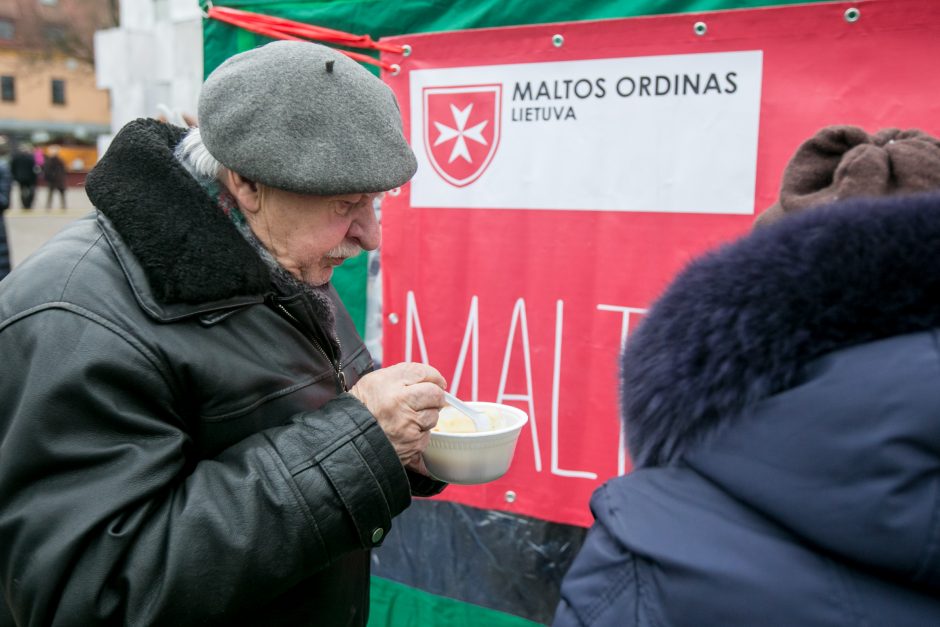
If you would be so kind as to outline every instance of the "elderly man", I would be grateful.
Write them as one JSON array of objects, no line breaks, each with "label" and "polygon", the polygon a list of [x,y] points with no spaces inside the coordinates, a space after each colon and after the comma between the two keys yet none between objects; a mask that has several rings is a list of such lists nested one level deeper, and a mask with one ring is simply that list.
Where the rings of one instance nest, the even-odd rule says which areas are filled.
[{"label": "elderly man", "polygon": [[433,368],[405,363],[377,371],[329,281],[335,267],[351,256],[380,244],[373,204],[381,192],[403,184],[415,173],[415,159],[402,135],[399,110],[390,90],[356,63],[327,48],[308,43],[278,42],[232,57],[207,79],[199,104],[200,129],[185,130],[150,120],[135,120],[121,131],[86,183],[97,213],[73,224],[13,272],[0,291],[0,625],[93,624],[161,625],[365,625],[369,610],[369,550],[380,543],[412,494],[431,495],[444,486],[425,475],[420,456],[443,401],[444,380]]}]

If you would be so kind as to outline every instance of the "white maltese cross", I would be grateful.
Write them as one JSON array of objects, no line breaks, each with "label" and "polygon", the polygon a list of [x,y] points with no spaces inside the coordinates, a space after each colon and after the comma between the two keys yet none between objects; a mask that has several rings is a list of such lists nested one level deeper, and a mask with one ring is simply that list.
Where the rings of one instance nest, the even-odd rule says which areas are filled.
[{"label": "white maltese cross", "polygon": [[439,133],[439,135],[434,144],[436,146],[451,140],[455,140],[448,163],[452,163],[459,156],[472,165],[472,159],[468,150],[467,139],[487,146],[487,142],[481,133],[489,121],[485,120],[469,128],[465,128],[474,104],[470,103],[462,111],[453,104],[449,104],[455,123],[455,128],[449,127],[439,122],[433,122]]}]

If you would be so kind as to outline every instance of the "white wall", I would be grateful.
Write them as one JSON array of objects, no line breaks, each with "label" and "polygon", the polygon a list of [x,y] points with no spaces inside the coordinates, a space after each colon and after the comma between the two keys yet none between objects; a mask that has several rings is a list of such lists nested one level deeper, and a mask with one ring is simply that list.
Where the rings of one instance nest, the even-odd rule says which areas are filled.
[{"label": "white wall", "polygon": [[203,73],[203,51],[201,13],[197,0],[120,0],[121,27],[98,31],[94,37],[97,87],[110,90],[112,108],[111,135],[99,137],[99,155],[103,154],[113,135],[128,122],[139,117],[153,117],[169,113],[171,121],[180,123],[179,115],[184,113],[195,117]]}]

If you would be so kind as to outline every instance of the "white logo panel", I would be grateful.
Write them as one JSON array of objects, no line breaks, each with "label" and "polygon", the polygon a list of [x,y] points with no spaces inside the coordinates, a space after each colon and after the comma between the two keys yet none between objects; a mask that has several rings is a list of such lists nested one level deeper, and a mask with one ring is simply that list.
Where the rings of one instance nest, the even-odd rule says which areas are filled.
[{"label": "white logo panel", "polygon": [[420,70],[410,72],[411,142],[420,164],[411,191],[412,206],[506,209],[540,209],[752,214],[754,202],[762,72],[762,51],[731,52]]}]

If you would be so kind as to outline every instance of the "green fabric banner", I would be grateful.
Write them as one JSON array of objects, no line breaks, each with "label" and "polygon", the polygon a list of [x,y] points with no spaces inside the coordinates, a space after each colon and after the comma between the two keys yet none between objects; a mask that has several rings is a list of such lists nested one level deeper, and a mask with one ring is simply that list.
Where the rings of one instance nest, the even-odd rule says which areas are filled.
[{"label": "green fabric banner", "polygon": [[[542,0],[402,0],[391,2],[385,0],[222,0],[214,4],[254,12],[268,14],[358,34],[368,34],[375,38],[402,34],[459,30],[517,25],[618,18],[656,14],[682,13],[803,3],[807,0],[571,0],[567,2],[546,2]],[[206,74],[232,54],[263,42],[264,38],[215,21],[206,21],[204,26],[205,68]]]},{"label": "green fabric banner", "polygon": [[415,589],[409,586],[378,577],[372,577],[369,627],[387,627],[393,625],[411,625],[425,627],[536,627],[540,624],[513,615],[435,595]]}]

